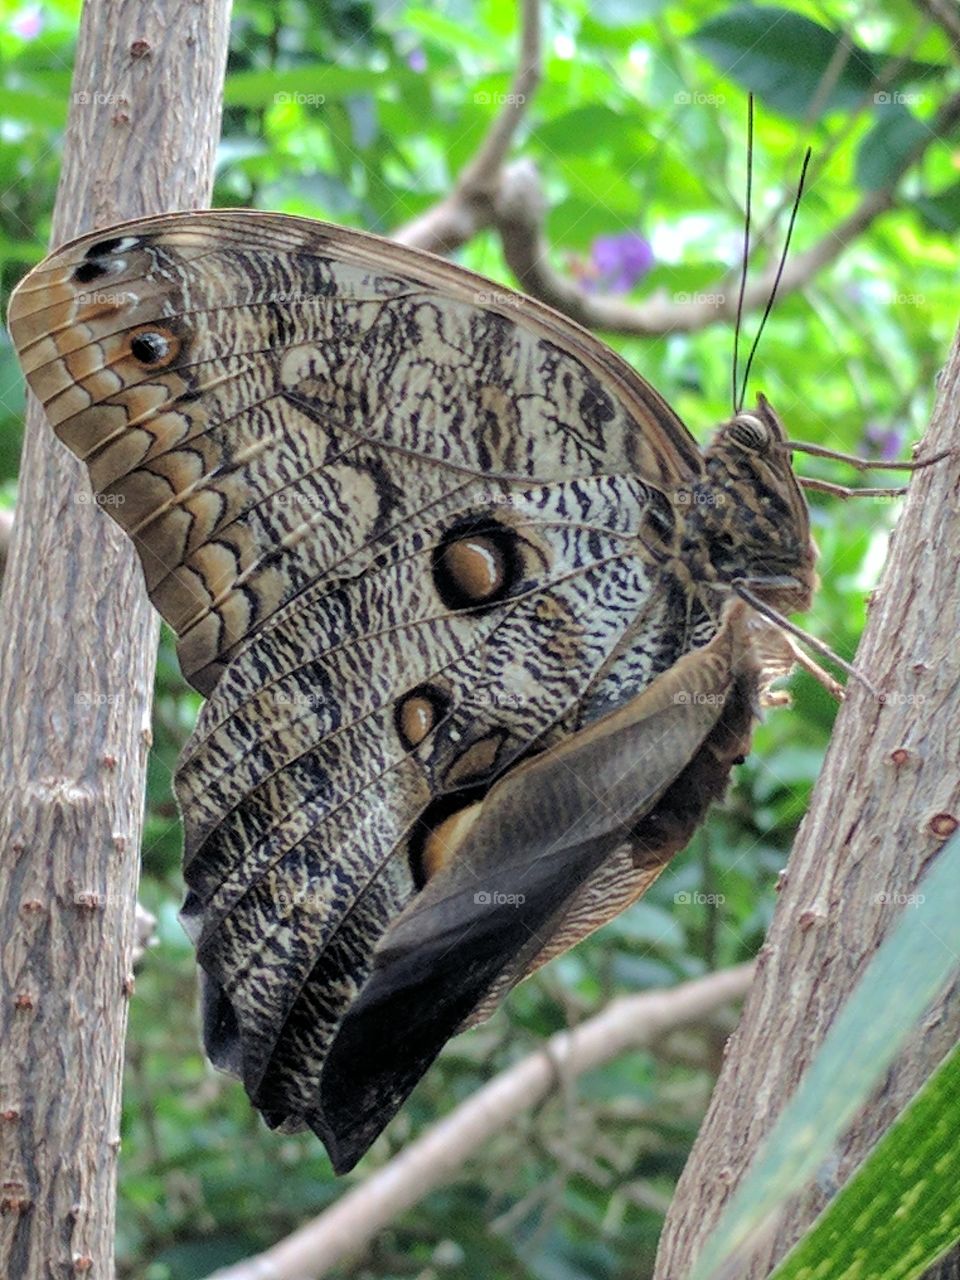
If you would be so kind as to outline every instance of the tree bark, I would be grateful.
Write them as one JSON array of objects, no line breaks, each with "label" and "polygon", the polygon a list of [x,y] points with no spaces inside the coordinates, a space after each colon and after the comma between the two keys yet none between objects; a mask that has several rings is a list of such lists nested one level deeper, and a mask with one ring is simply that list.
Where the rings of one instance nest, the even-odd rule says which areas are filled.
[{"label": "tree bark", "polygon": [[[0,763],[0,1035],[0,1275],[18,1280],[79,1275],[112,1277],[121,1075],[131,956],[157,623],[147,601],[133,547],[89,499],[90,487],[79,463],[55,441],[36,403],[30,400],[17,515],[4,586],[0,648],[0,703],[5,721]],[[229,2],[95,0],[83,8],[64,161],[51,236],[55,243],[129,217],[209,202],[228,36]]]},{"label": "tree bark", "polygon": [[[759,960],[758,973],[692,1154],[681,1179],[662,1236],[655,1277],[670,1280],[685,1275],[711,1228],[864,968],[946,838],[957,828],[960,811],[960,585],[957,572],[960,550],[960,336],[940,381],[937,407],[920,457],[949,448],[952,455],[914,476],[879,589],[875,592],[856,664],[881,691],[882,701],[854,684],[840,712],[823,771],[790,860],[786,884]],[[927,1017],[842,1144],[829,1176],[788,1205],[775,1234],[761,1245],[741,1280],[764,1276],[810,1224],[836,1187],[842,1185],[892,1119],[960,1036],[960,988],[954,986]],[[929,1274],[943,1280],[956,1275],[956,1262],[947,1260]]]}]

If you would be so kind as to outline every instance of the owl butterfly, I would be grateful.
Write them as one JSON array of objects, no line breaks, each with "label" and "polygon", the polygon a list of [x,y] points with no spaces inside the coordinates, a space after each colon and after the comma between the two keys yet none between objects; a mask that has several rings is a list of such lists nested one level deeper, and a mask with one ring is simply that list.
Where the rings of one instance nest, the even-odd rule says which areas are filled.
[{"label": "owl butterfly", "polygon": [[510,987],[638,899],[690,836],[748,748],[754,719],[796,653],[770,615],[810,604],[816,555],[783,427],[766,400],[722,425],[703,451],[658,393],[596,338],[550,309],[437,258],[367,234],[293,217],[232,209],[149,218],[75,240],[43,261],[16,289],[8,320],[21,363],[58,437],[86,464],[94,491],[137,547],[151,600],[176,633],[182,673],[207,698],[174,783],[185,827],[186,924],[202,965],[204,1042],[214,1064],[238,1075],[270,1127],[318,1133],[339,1172],[352,1168],[451,1036],[488,1015]]}]

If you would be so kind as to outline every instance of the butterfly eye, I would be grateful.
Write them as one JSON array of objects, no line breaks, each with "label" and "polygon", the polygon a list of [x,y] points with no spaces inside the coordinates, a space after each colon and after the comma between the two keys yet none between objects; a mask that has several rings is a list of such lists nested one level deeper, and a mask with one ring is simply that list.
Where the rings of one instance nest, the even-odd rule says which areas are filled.
[{"label": "butterfly eye", "polygon": [[131,339],[129,348],[132,355],[140,364],[152,367],[169,365],[177,354],[179,344],[174,335],[167,331],[151,328],[136,333]]},{"label": "butterfly eye", "polygon": [[480,531],[463,528],[451,530],[434,553],[433,570],[435,586],[444,604],[450,609],[461,609],[496,603],[507,595],[520,576],[521,562],[513,532],[501,526],[489,526]]},{"label": "butterfly eye", "polygon": [[771,441],[771,432],[761,419],[751,414],[741,414],[730,424],[729,431],[730,438],[743,449],[754,452],[764,452],[769,448]]},{"label": "butterfly eye", "polygon": [[425,739],[443,717],[449,705],[449,699],[442,691],[431,685],[422,685],[409,692],[397,705],[395,711],[395,722],[398,734],[405,748],[412,749]]}]

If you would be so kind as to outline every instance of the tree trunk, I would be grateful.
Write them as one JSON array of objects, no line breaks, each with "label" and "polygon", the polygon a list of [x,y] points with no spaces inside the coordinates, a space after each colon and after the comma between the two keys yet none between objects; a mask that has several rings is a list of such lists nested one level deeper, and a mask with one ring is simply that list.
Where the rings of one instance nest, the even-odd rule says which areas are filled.
[{"label": "tree trunk", "polygon": [[[686,1274],[702,1243],[863,970],[944,841],[957,828],[960,811],[960,589],[957,566],[960,561],[960,339],[941,379],[937,408],[920,456],[952,448],[951,456],[914,476],[881,584],[874,597],[856,664],[882,692],[882,702],[854,683],[839,715],[823,771],[790,860],[787,879],[739,1027],[731,1041],[709,1111],[677,1190],[662,1237],[655,1275],[660,1280],[674,1280]],[[840,1147],[831,1180],[841,1186],[906,1101],[960,1036],[960,990],[953,988],[925,1020]],[[765,1276],[824,1206],[830,1189],[816,1185],[790,1203],[775,1234],[762,1244],[741,1280]],[[947,1261],[935,1273],[943,1280],[957,1273]]]},{"label": "tree trunk", "polygon": [[[35,402],[30,400],[14,536],[5,576],[0,641],[0,695],[4,724],[0,763],[0,1042],[0,1275],[19,1280],[90,1274],[102,1280],[112,1276],[121,1074],[132,943],[157,622],[145,596],[135,550],[106,516],[92,507],[82,466],[56,442]],[[63,168],[53,225],[54,244],[125,218],[209,202],[228,34],[229,2],[91,0],[83,11]]]}]

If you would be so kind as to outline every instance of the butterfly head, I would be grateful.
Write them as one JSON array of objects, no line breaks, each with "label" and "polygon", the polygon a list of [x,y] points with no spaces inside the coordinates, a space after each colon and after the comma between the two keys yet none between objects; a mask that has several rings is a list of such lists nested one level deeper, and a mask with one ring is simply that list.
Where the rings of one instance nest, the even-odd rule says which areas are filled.
[{"label": "butterfly head", "polygon": [[761,394],[754,411],[742,411],[720,427],[704,454],[708,483],[696,509],[700,535],[706,538],[711,563],[720,581],[751,580],[754,589],[784,613],[808,608],[816,583],[814,564],[817,552],[811,537],[808,508],[793,468],[785,430],[771,406]]}]

